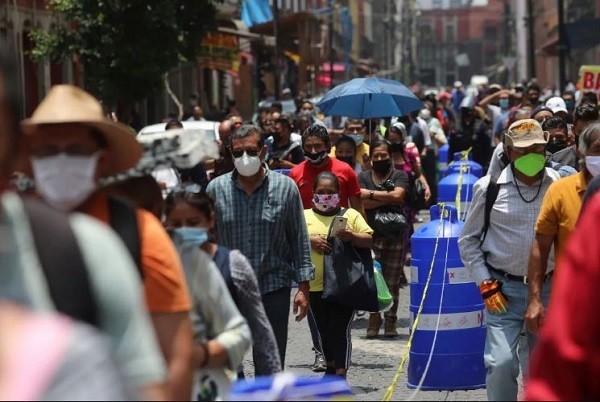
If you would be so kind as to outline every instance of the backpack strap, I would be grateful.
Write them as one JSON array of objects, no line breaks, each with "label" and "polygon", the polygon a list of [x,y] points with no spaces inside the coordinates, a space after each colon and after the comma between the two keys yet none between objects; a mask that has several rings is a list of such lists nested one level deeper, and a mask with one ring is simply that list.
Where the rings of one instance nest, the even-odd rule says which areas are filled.
[{"label": "backpack strap", "polygon": [[82,321],[97,327],[99,323],[98,309],[91,287],[88,271],[70,224],[68,216],[36,200],[28,198],[23,198],[23,203],[30,225],[36,249],[49,290],[50,296],[57,310],[76,320]]},{"label": "backpack strap", "polygon": [[215,265],[216,265],[225,281],[232,297],[237,304],[238,299],[237,295],[237,288],[235,287],[231,273],[230,256],[231,250],[218,244],[214,259]]},{"label": "backpack strap", "polygon": [[484,221],[483,232],[480,244],[480,247],[484,242],[489,228],[490,222],[491,211],[496,200],[499,192],[500,186],[498,183],[498,176],[493,175],[490,179],[490,182],[487,189],[486,196]]},{"label": "backpack strap", "polygon": [[127,200],[120,197],[110,196],[108,199],[109,207],[110,226],[117,233],[124,243],[135,263],[141,279],[144,280],[144,272],[141,261],[141,244],[137,216],[135,207]]}]

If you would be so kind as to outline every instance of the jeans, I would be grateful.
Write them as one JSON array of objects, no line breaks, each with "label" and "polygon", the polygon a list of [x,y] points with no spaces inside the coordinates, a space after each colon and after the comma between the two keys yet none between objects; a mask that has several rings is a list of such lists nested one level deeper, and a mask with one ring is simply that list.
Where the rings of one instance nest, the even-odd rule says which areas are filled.
[{"label": "jeans", "polygon": [[[484,355],[484,360],[487,371],[486,382],[488,399],[493,401],[502,400],[517,400],[518,390],[517,378],[519,374],[519,366],[518,347],[520,336],[524,328],[524,315],[527,309],[529,300],[528,285],[521,282],[510,280],[492,272],[492,277],[502,282],[502,293],[506,296],[508,303],[507,313],[501,314],[490,314],[486,309],[485,313],[487,332]],[[541,297],[543,305],[547,307],[551,289],[551,280],[543,284]],[[531,352],[535,340],[534,335],[527,331],[527,341]]]},{"label": "jeans", "polygon": [[273,329],[279,351],[282,370],[284,367],[288,333],[288,323],[290,311],[290,302],[291,288],[287,287],[262,295],[262,300],[267,317]]}]

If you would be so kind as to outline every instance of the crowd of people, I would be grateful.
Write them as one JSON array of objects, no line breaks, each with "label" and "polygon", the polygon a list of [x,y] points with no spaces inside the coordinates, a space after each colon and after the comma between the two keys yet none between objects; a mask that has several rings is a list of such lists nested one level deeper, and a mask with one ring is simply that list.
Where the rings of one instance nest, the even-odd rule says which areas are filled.
[{"label": "crowd of people", "polygon": [[[290,312],[298,323],[307,317],[315,359],[306,362],[313,370],[345,379],[351,366],[352,343],[350,329],[356,310],[324,295],[328,255],[332,252],[332,236],[358,249],[368,250],[379,263],[394,303],[384,312],[370,312],[365,338],[396,337],[400,288],[408,283],[404,267],[410,265],[411,238],[419,210],[437,202],[437,162],[442,145],[454,152],[466,151],[489,172],[474,186],[474,195],[459,242],[461,257],[481,292],[486,308],[487,335],[484,359],[487,370],[487,390],[490,400],[517,400],[518,340],[526,332],[534,353],[526,396],[533,399],[592,398],[600,396],[594,377],[596,337],[600,321],[593,318],[600,251],[594,226],[600,199],[588,194],[589,204],[580,218],[585,195],[600,187],[593,179],[600,174],[600,116],[594,95],[563,92],[541,100],[541,89],[535,82],[512,88],[494,86],[464,89],[459,81],[453,89],[421,93],[424,108],[406,115],[364,120],[341,116],[323,118],[310,100],[301,99],[296,115],[283,114],[280,102],[259,109],[253,121],[245,121],[234,111],[220,123],[218,133],[219,156],[188,169],[164,166],[147,175],[106,182],[101,180],[128,171],[140,164],[142,149],[129,127],[105,117],[100,102],[77,86],[55,85],[29,118],[18,123],[16,90],[10,65],[0,65],[0,151],[3,251],[0,255],[0,399],[146,399],[213,400],[225,396],[232,382],[250,372],[241,362],[252,348],[254,376],[273,375],[285,369]],[[181,121],[168,119],[164,131],[183,128]],[[21,187],[24,176],[32,179],[35,189]],[[202,108],[196,107],[190,119],[202,119]],[[337,217],[346,225],[331,232]],[[534,350],[535,334],[543,333]]]}]

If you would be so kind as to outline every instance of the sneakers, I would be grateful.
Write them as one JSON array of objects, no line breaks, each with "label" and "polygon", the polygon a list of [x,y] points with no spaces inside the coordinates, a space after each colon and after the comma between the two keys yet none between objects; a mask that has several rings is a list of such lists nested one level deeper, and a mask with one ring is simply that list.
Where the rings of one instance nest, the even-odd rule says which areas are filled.
[{"label": "sneakers", "polygon": [[325,360],[323,354],[319,352],[315,352],[315,359],[314,363],[311,368],[313,372],[325,372],[327,368]]}]

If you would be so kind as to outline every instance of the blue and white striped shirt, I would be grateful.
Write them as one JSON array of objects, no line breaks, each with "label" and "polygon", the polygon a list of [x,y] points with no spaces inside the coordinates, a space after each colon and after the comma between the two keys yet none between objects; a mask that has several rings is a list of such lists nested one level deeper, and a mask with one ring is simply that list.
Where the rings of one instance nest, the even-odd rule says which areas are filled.
[{"label": "blue and white striped shirt", "polygon": [[297,283],[314,279],[314,271],[310,256],[310,244],[300,195],[295,182],[285,175],[270,171],[265,167],[267,173],[262,184],[250,196],[243,190],[237,181],[237,171],[217,177],[208,184],[207,193],[215,202],[216,214],[217,243],[232,249],[238,249],[248,258],[257,275],[260,290],[262,295],[290,286],[293,278]]}]

